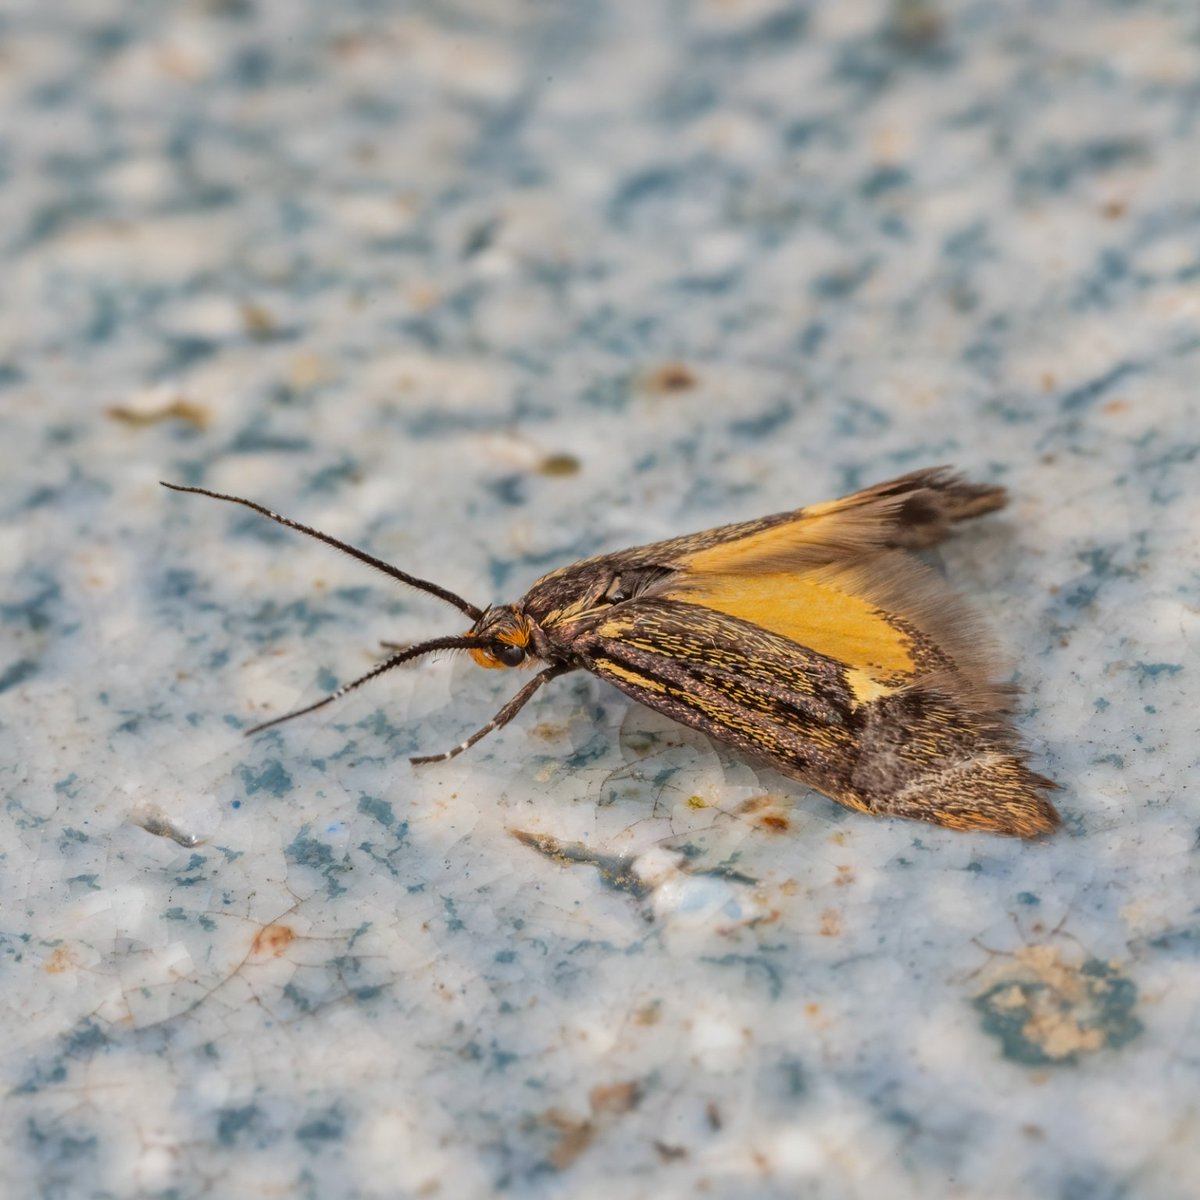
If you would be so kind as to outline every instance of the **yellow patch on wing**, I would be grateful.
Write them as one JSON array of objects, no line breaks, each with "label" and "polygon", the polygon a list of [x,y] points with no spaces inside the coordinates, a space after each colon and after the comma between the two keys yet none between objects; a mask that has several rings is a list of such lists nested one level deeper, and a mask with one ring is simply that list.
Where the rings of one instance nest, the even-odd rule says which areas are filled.
[{"label": "yellow patch on wing", "polygon": [[1008,497],[1002,487],[969,484],[943,467],[916,471],[831,501],[810,505],[793,512],[697,535],[698,546],[690,550],[683,539],[681,566],[700,572],[741,572],[753,567],[766,570],[799,569],[856,558],[890,548],[919,549],[942,541],[952,524],[1003,507]]},{"label": "yellow patch on wing", "polygon": [[809,572],[763,572],[709,575],[689,572],[664,597],[697,604],[748,622],[846,665],[856,698],[865,703],[916,671],[911,637],[888,620],[888,615],[858,593],[858,573],[852,568]]},{"label": "yellow patch on wing", "polygon": [[892,523],[897,500],[877,495],[881,489],[869,489],[840,499],[811,505],[796,511],[789,519],[689,554],[679,565],[696,574],[719,574],[738,573],[757,567],[768,569],[786,564],[794,569],[834,560],[880,547]]},{"label": "yellow patch on wing", "polygon": [[846,681],[851,690],[855,705],[866,704],[899,690],[897,686],[890,686],[873,677],[869,672],[860,668],[852,668],[846,671]]}]

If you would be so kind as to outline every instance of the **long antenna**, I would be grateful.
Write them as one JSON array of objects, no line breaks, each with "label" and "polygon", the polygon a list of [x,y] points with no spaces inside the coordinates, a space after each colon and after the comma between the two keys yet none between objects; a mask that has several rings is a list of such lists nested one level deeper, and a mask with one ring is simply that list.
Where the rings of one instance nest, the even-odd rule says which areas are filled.
[{"label": "long antenna", "polygon": [[340,687],[319,701],[298,710],[293,711],[259,724],[245,731],[246,737],[281,723],[312,712],[334,701],[383,673],[407,661],[425,654],[443,650],[458,650],[480,645],[479,639],[461,636],[435,639],[408,648],[392,656],[363,675]]},{"label": "long antenna", "polygon": [[178,492],[198,494],[244,506],[279,524],[303,533],[327,544],[409,586],[433,595],[457,608],[473,620],[478,620],[484,611],[454,593],[435,584],[408,574],[372,555],[313,528],[278,514],[251,500],[196,487],[172,484],[161,481],[162,486]]}]

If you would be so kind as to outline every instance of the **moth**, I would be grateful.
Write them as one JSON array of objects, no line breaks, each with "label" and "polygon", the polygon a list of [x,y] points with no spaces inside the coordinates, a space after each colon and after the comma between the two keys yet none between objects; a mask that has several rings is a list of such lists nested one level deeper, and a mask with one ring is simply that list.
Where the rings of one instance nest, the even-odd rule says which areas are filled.
[{"label": "moth", "polygon": [[400,664],[434,652],[466,650],[484,668],[542,667],[485,726],[446,753],[413,758],[415,764],[447,761],[509,722],[545,684],[574,670],[588,670],[635,700],[779,770],[853,810],[926,821],[956,829],[1030,837],[1055,830],[1060,818],[1045,794],[1057,785],[1031,769],[1010,717],[1016,689],[997,681],[994,657],[971,614],[935,573],[912,553],[946,539],[953,525],[1005,506],[1004,488],[969,483],[945,467],[920,470],[833,501],[586,559],[543,575],[518,602],[479,608],[451,592],[252,501],[195,487],[165,486],[238,504],[312,537],[457,608],[473,622],[467,632],[397,649],[376,667],[313,704],[257,725],[250,734],[323,707]]}]

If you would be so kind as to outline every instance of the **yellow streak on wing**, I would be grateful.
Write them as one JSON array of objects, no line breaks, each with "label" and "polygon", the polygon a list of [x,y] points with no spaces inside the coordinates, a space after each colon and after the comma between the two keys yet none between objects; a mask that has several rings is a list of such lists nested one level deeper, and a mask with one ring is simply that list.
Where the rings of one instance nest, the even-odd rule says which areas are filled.
[{"label": "yellow streak on wing", "polygon": [[540,623],[543,629],[550,629],[562,624],[584,619],[601,610],[594,608],[589,608],[587,600],[579,600],[572,604],[551,610],[541,618]]},{"label": "yellow streak on wing", "polygon": [[910,638],[890,623],[885,613],[853,591],[855,573],[846,570],[807,575],[791,572],[759,572],[740,575],[687,575],[665,597],[702,605],[761,627],[859,671],[859,680],[850,682],[861,702],[874,698],[880,685],[879,676],[892,677],[916,673]]},{"label": "yellow streak on wing", "polygon": [[661,682],[644,676],[635,671],[616,664],[608,659],[597,665],[597,669],[603,674],[619,678],[629,683],[654,691],[665,693],[667,689]]}]

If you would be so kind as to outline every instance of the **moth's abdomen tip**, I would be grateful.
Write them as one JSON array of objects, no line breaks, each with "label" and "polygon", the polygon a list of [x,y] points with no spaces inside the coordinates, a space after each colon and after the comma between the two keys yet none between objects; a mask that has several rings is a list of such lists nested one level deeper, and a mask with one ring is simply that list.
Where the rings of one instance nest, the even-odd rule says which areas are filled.
[{"label": "moth's abdomen tip", "polygon": [[1062,819],[1056,808],[1043,793],[1059,789],[1059,785],[1051,779],[1029,770],[1022,764],[1017,768],[1025,789],[1022,799],[1013,805],[1017,819],[1014,834],[1026,838],[1032,838],[1050,835],[1060,828]]},{"label": "moth's abdomen tip", "polygon": [[1041,796],[1030,796],[1019,799],[1007,798],[993,805],[981,805],[971,813],[958,810],[949,812],[936,810],[930,818],[936,823],[967,832],[980,832],[1025,839],[1035,839],[1053,834],[1061,826],[1061,818],[1054,806]]},{"label": "moth's abdomen tip", "polygon": [[1061,818],[1057,810],[1040,791],[1047,786],[1057,786],[1030,772],[1031,780],[1020,792],[1014,792],[1006,789],[996,796],[993,803],[980,805],[976,821],[971,822],[971,827],[1003,835],[1031,839],[1053,834],[1061,825]]},{"label": "moth's abdomen tip", "polygon": [[1053,805],[1042,797],[1036,797],[1024,808],[1015,814],[1012,830],[1000,830],[1023,838],[1030,839],[1050,835],[1057,831],[1062,823],[1061,817]]},{"label": "moth's abdomen tip", "polygon": [[990,754],[967,766],[963,764],[927,777],[900,796],[867,806],[873,811],[922,820],[957,830],[1031,839],[1051,834],[1061,825],[1061,817],[1043,792],[1056,787],[1053,782],[1027,768],[1019,758],[1007,755]]}]

